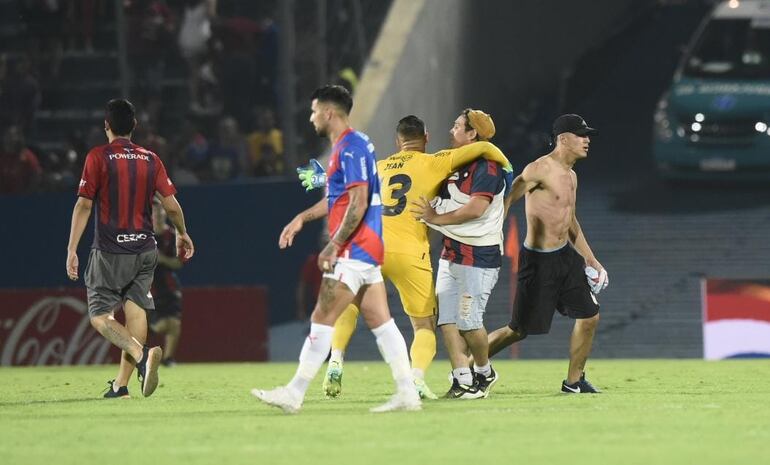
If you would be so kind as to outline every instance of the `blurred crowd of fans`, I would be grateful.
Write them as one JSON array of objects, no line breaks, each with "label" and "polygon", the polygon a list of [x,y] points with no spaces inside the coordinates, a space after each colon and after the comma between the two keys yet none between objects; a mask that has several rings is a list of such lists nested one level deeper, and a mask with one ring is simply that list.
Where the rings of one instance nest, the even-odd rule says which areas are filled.
[{"label": "blurred crowd of fans", "polygon": [[[282,131],[276,125],[276,75],[278,52],[278,30],[273,20],[274,2],[240,2],[233,0],[124,0],[128,64],[132,79],[131,98],[137,107],[139,123],[133,141],[156,152],[164,161],[178,185],[278,175],[284,172]],[[101,121],[93,117],[92,125],[73,130],[61,144],[45,144],[45,134],[36,124],[36,114],[45,102],[46,88],[60,85],[59,77],[67,57],[111,56],[110,66],[117,66],[114,3],[94,0],[18,0],[18,9],[26,40],[14,50],[5,49],[0,56],[0,131],[3,137],[0,152],[0,194],[75,189],[86,153],[92,147],[106,142]],[[167,98],[168,68],[175,65],[181,68],[183,101],[175,106]],[[113,31],[102,44],[97,38],[100,28]],[[101,108],[106,102],[90,102],[89,107]],[[83,81],[87,85],[88,69],[83,69]]]}]

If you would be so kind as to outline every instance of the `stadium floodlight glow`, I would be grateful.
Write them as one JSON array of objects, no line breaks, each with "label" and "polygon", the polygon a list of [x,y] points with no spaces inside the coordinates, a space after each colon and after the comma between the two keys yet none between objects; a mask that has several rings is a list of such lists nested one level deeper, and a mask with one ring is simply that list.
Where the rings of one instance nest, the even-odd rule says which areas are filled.
[{"label": "stadium floodlight glow", "polygon": [[757,122],[755,125],[755,130],[758,132],[764,132],[768,130],[768,126],[766,123],[762,122]]},{"label": "stadium floodlight glow", "polygon": [[697,113],[694,118],[696,122],[703,122],[705,118],[705,115],[702,113]]},{"label": "stadium floodlight glow", "polygon": [[693,132],[698,132],[702,129],[702,125],[698,122],[694,122],[693,124],[692,122],[691,128]]},{"label": "stadium floodlight glow", "polygon": [[738,0],[730,0],[728,4],[728,7],[732,9],[735,9],[739,7],[740,5],[740,1]]}]

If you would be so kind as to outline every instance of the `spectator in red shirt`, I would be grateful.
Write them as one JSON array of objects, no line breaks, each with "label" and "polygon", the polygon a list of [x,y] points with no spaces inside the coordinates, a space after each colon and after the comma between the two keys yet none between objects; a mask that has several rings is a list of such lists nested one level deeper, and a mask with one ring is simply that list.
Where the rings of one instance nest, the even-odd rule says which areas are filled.
[{"label": "spectator in red shirt", "polygon": [[42,170],[38,158],[26,145],[24,135],[19,126],[14,125],[7,128],[3,135],[2,148],[0,152],[0,194],[15,193],[23,193],[35,191],[41,181]]}]

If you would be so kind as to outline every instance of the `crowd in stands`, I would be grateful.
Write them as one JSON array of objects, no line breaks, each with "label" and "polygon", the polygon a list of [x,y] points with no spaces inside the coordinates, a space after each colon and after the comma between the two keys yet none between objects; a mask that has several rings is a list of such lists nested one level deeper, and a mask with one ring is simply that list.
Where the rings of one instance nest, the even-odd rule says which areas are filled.
[{"label": "crowd in stands", "polygon": [[[272,18],[276,2],[247,2],[228,0],[124,0],[128,63],[131,74],[131,99],[137,108],[139,123],[133,137],[135,142],[154,151],[163,159],[176,183],[181,185],[205,182],[221,182],[285,174],[283,133],[276,125],[276,75],[278,51],[278,29]],[[47,86],[56,86],[68,55],[117,54],[118,47],[113,33],[105,43],[94,39],[100,27],[115,27],[114,3],[94,0],[19,0],[19,10],[27,40],[16,50],[0,50],[0,194],[75,189],[86,154],[91,147],[106,143],[102,122],[97,118],[51,146],[36,125],[36,113],[43,107],[50,110],[45,99]],[[184,101],[180,104],[170,103],[166,93],[170,67],[177,64],[182,68]]]}]

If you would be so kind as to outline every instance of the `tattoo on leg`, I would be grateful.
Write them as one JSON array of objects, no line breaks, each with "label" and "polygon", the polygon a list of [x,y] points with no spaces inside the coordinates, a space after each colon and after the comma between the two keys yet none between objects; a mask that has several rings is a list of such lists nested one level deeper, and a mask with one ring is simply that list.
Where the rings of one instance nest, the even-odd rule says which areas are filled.
[{"label": "tattoo on leg", "polygon": [[337,281],[329,279],[323,279],[321,287],[319,294],[319,301],[321,304],[321,309],[328,310],[334,298]]},{"label": "tattoo on leg", "polygon": [[113,320],[105,320],[104,325],[103,323],[101,334],[109,341],[124,351],[128,354],[131,354],[133,348],[135,348],[133,339],[128,338],[115,327],[115,325],[121,325]]}]

